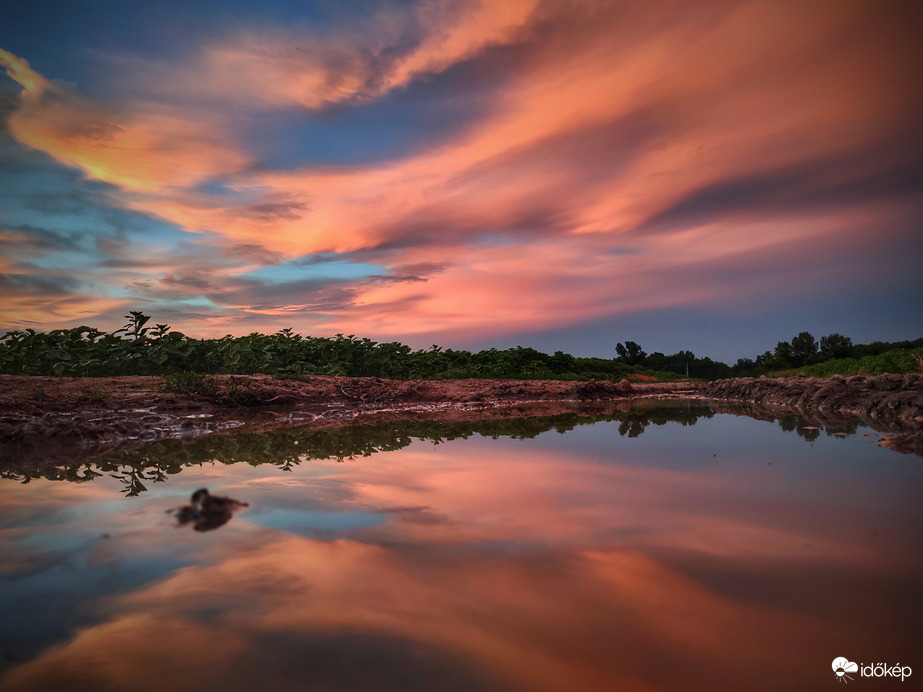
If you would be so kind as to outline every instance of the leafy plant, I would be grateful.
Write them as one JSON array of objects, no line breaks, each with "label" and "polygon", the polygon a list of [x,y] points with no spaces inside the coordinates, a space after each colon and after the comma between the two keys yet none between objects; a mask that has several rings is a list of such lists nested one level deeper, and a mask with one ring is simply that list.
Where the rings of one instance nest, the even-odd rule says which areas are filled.
[{"label": "leafy plant", "polygon": [[[733,368],[709,358],[699,358],[686,349],[671,355],[655,352],[649,355],[635,342],[627,341],[616,346],[617,358],[578,357],[559,351],[550,355],[529,347],[495,348],[474,352],[434,346],[416,351],[399,342],[379,343],[367,338],[338,334],[331,338],[303,336],[288,328],[269,335],[254,333],[240,337],[228,335],[215,339],[194,339],[163,324],[149,325],[151,318],[140,311],[130,311],[123,327],[110,333],[86,326],[41,332],[31,329],[8,332],[0,337],[0,373],[28,375],[89,376],[133,375],[178,376],[169,387],[217,387],[217,383],[193,382],[191,372],[198,377],[217,374],[238,375],[260,373],[281,377],[305,378],[317,375],[363,376],[402,379],[496,378],[581,380],[600,379],[620,380],[633,375],[652,376],[659,380],[694,378],[714,379],[735,375],[755,376],[813,362],[807,373],[908,372],[920,369],[916,360],[923,352],[923,341],[853,345],[848,338],[833,334],[821,339],[820,351],[809,332],[802,332],[790,342],[779,342],[775,353],[768,351],[753,360],[741,358]],[[848,352],[848,357],[832,361],[828,354]]]}]

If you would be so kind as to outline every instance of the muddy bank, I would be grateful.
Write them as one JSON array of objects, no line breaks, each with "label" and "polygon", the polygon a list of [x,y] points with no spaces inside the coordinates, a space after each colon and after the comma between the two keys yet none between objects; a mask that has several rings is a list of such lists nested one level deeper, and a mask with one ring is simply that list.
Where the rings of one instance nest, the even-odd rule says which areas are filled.
[{"label": "muddy bank", "polygon": [[836,375],[830,378],[801,377],[776,379],[768,378],[745,378],[722,380],[710,383],[702,392],[716,411],[745,415],[759,419],[771,419],[796,414],[809,424],[833,428],[856,422],[861,422],[884,434],[881,445],[902,452],[923,454],[923,373],[899,375],[888,374],[875,377],[858,376],[848,377]]},{"label": "muddy bank", "polygon": [[302,380],[279,379],[268,376],[218,376],[189,387],[190,391],[165,391],[165,379],[148,377],[74,378],[0,376],[0,465],[37,465],[48,459],[80,461],[111,450],[136,448],[160,438],[190,438],[235,430],[258,432],[304,425],[320,428],[398,420],[474,421],[600,410],[641,397],[686,397],[701,391],[703,383],[639,383],[490,380],[409,381],[372,378],[313,377]]},{"label": "muddy bank", "polygon": [[75,378],[0,376],[0,469],[88,459],[108,451],[138,448],[158,439],[191,438],[233,431],[259,432],[309,425],[314,429],[402,420],[428,420],[450,422],[498,420],[575,413],[594,415],[624,409],[634,401],[650,398],[695,399],[718,411],[768,420],[797,414],[808,424],[835,428],[859,421],[884,434],[883,445],[899,451],[923,454],[923,374],[854,377],[723,380],[711,383],[635,383],[473,379],[441,381],[412,381],[318,376],[300,380],[263,376],[218,376],[187,386],[185,391],[166,391],[164,378],[141,377]]}]

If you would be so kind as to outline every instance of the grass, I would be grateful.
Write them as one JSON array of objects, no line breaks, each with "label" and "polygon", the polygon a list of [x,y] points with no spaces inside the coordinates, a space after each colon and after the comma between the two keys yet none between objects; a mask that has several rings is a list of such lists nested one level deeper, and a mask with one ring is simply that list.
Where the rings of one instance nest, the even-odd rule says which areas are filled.
[{"label": "grass", "polygon": [[218,392],[217,378],[192,371],[181,371],[164,377],[158,387],[159,391],[183,394],[197,394],[213,396]]},{"label": "grass", "polygon": [[89,403],[103,403],[106,399],[106,393],[102,388],[87,386],[80,388],[79,393],[80,397],[85,401]]},{"label": "grass", "polygon": [[896,349],[879,355],[856,358],[835,359],[799,368],[772,372],[769,376],[776,377],[791,377],[801,375],[806,375],[816,377],[827,377],[837,374],[848,376],[860,375],[869,376],[875,376],[887,373],[900,374],[923,372],[923,349]]}]

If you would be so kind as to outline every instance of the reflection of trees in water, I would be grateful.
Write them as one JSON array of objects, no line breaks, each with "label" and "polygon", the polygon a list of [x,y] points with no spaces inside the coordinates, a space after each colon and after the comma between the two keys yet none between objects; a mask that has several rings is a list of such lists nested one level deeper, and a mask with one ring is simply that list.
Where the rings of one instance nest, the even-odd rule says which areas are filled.
[{"label": "reflection of trees in water", "polygon": [[624,415],[619,427],[619,435],[631,438],[639,437],[650,424],[661,426],[669,422],[675,422],[685,426],[695,424],[699,418],[711,418],[716,414],[708,409],[699,407],[684,409],[677,408],[669,409],[658,409],[642,412],[632,412]]},{"label": "reflection of trees in water", "polygon": [[416,440],[427,440],[436,444],[477,435],[493,438],[529,439],[552,430],[562,434],[580,426],[602,421],[620,421],[619,434],[637,438],[649,424],[662,425],[670,421],[690,426],[700,417],[712,417],[714,413],[702,407],[666,406],[660,403],[649,408],[596,416],[565,414],[555,416],[468,422],[404,421],[373,425],[358,425],[324,429],[299,428],[262,433],[245,433],[199,437],[188,441],[173,439],[157,441],[138,449],[110,453],[76,465],[39,469],[13,469],[0,472],[1,477],[26,483],[34,479],[86,482],[104,474],[122,481],[126,496],[136,496],[147,490],[146,484],[162,482],[185,467],[214,462],[226,464],[245,463],[255,466],[270,464],[283,471],[290,471],[301,463],[315,459],[341,461],[404,448]]},{"label": "reflection of trees in water", "polygon": [[818,426],[811,423],[809,419],[799,416],[788,416],[777,420],[782,431],[793,432],[809,442],[815,442],[823,432],[827,437],[857,434],[859,424],[855,422],[839,422],[834,426]]}]

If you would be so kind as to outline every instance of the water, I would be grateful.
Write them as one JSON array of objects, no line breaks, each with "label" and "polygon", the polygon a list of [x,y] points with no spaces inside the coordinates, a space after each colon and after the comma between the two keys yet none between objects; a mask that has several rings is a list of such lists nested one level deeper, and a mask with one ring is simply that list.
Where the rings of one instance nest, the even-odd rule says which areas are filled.
[{"label": "water", "polygon": [[[45,474],[10,472],[0,482],[0,689],[5,690],[253,690],[735,690],[819,689],[836,681],[830,662],[840,655],[858,663],[900,663],[921,676],[921,458],[882,450],[861,426],[841,437],[791,421],[767,422],[691,409],[620,415],[594,423],[573,417],[483,424],[423,424],[201,439],[191,444],[170,442]],[[207,533],[177,527],[168,510],[183,504],[199,486],[252,503],[223,526]],[[861,680],[864,686],[901,685],[892,680]]]}]

